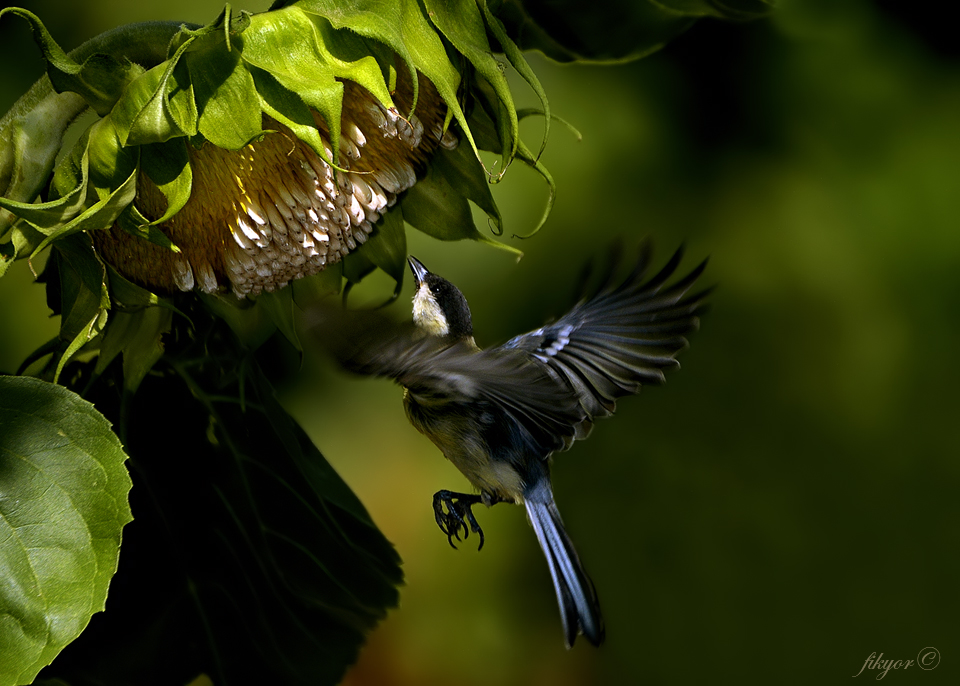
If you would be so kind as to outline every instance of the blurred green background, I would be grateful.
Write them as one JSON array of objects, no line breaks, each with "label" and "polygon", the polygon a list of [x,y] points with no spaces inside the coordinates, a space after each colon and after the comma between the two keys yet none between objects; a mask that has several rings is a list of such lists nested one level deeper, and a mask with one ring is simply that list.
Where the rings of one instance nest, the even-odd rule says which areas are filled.
[{"label": "blurred green background", "polygon": [[[543,159],[560,187],[555,209],[539,236],[509,242],[526,252],[523,260],[478,244],[443,244],[410,231],[410,252],[461,287],[473,306],[478,343],[492,346],[565,310],[580,265],[616,238],[653,237],[661,260],[685,240],[689,267],[710,254],[706,282],[719,284],[711,309],[667,385],[621,401],[615,418],[600,423],[589,440],[556,457],[553,479],[560,510],[599,591],[607,622],[607,642],[599,651],[582,644],[566,652],[546,565],[521,509],[507,506],[478,511],[488,542],[478,555],[473,538],[453,552],[433,520],[430,497],[439,488],[465,489],[465,479],[405,421],[398,389],[387,382],[344,378],[308,355],[302,373],[283,392],[283,401],[362,499],[404,559],[407,582],[401,604],[375,633],[345,684],[545,684],[848,683],[872,652],[914,661],[924,646],[939,648],[943,660],[936,669],[890,672],[885,679],[902,684],[960,683],[959,451],[956,444],[960,371],[960,50],[941,17],[923,15],[914,3],[843,2],[788,2],[768,20],[741,25],[703,21],[660,53],[632,65],[561,67],[531,56],[556,112],[581,130],[581,142],[557,125]],[[222,6],[210,1],[88,2],[27,2],[66,48],[119,23],[158,18],[209,22]],[[57,330],[24,263],[0,282],[0,369],[7,371]],[[0,25],[4,111],[43,69],[25,23],[6,17]],[[541,180],[518,164],[494,190],[510,232],[525,233],[536,223],[547,194]],[[355,294],[358,300],[384,298],[391,289],[386,277],[369,279]],[[524,135],[535,144],[543,123],[527,120]],[[408,283],[394,310],[406,317],[411,289]],[[534,105],[534,97],[517,82],[519,102]],[[267,0],[239,6],[264,10]]]}]

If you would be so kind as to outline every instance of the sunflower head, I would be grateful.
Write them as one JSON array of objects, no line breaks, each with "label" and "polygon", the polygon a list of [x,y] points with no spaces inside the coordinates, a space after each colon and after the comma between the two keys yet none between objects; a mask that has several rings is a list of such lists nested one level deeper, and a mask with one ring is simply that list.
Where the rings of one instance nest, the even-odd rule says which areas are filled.
[{"label": "sunflower head", "polygon": [[[273,291],[295,279],[310,276],[340,261],[370,238],[381,216],[395,205],[399,196],[414,185],[436,147],[455,148],[459,139],[443,125],[447,109],[430,82],[420,77],[417,113],[403,118],[397,108],[409,111],[413,90],[405,72],[399,72],[398,85],[392,94],[396,106],[388,108],[357,83],[344,81],[338,155],[333,155],[328,127],[318,112],[310,113],[324,146],[323,157],[281,123],[264,113],[263,128],[271,132],[235,151],[207,144],[197,149],[184,142],[193,176],[191,197],[177,213],[158,227],[179,249],[177,253],[116,226],[92,234],[99,255],[125,277],[149,289],[164,293],[197,289],[210,294],[228,290],[238,297]],[[152,222],[166,213],[169,202],[150,176],[139,176],[134,206]]]},{"label": "sunflower head", "polygon": [[[66,55],[36,16],[20,8],[0,9],[0,19],[13,14],[28,21],[47,62],[47,74],[0,122],[0,277],[14,259],[30,257],[53,245],[57,270],[70,272],[61,299],[63,353],[73,353],[104,332],[123,310],[167,304],[170,295],[187,291],[242,301],[284,291],[292,281],[324,273],[324,288],[339,289],[343,275],[352,282],[379,267],[401,283],[406,258],[405,224],[445,240],[468,238],[496,243],[474,227],[470,202],[484,210],[499,234],[501,217],[489,189],[517,158],[537,170],[549,184],[545,219],[552,203],[554,184],[539,159],[553,119],[545,93],[520,49],[537,48],[557,59],[620,60],[645,54],[702,14],[743,17],[763,7],[766,0],[730,0],[731,9],[687,0],[624,3],[627,19],[613,42],[587,18],[591,10],[573,2],[560,10],[539,0],[394,0],[302,0],[292,3],[277,1],[268,13],[224,12],[206,27],[159,22],[120,27]],[[527,82],[541,102],[545,136],[535,151],[519,138],[519,120],[532,111],[517,111],[505,73],[506,62]],[[99,115],[72,149],[61,155],[64,130],[87,108]],[[499,156],[495,175],[481,163],[481,149]],[[275,325],[293,332],[290,314]]]}]

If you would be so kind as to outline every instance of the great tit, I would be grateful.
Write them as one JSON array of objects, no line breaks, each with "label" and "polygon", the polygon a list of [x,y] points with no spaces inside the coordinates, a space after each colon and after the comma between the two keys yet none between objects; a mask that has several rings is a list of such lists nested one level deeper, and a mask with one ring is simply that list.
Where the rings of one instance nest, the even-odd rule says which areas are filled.
[{"label": "great tit", "polygon": [[[467,300],[456,286],[430,271],[412,255],[408,260],[417,288],[413,299],[413,325],[395,325],[372,313],[332,322],[327,315],[320,330],[326,344],[345,367],[359,373],[394,378],[404,389],[404,404],[408,418],[464,474],[479,494],[440,491],[433,497],[436,521],[450,542],[476,532],[483,546],[483,533],[471,509],[473,504],[523,503],[547,561],[557,598],[568,649],[581,632],[594,646],[603,643],[605,631],[597,594],[563,525],[553,497],[550,476],[551,455],[588,435],[596,418],[613,414],[617,397],[637,393],[643,384],[663,382],[663,369],[678,366],[674,355],[687,346],[685,335],[696,329],[708,290],[686,295],[706,267],[706,260],[670,286],[665,286],[683,258],[681,247],[658,273],[646,280],[651,254],[650,243],[645,241],[630,275],[617,280],[617,258],[612,259],[598,286],[588,290],[571,310],[551,324],[516,337],[498,347],[482,350],[474,342],[471,315]],[[591,281],[589,268],[582,278]]]}]

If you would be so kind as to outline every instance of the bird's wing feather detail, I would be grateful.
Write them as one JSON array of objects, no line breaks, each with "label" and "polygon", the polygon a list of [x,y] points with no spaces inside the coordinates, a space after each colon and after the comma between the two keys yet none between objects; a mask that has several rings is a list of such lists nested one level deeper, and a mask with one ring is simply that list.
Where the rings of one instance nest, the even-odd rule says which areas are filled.
[{"label": "bird's wing feather detail", "polygon": [[585,419],[585,411],[566,385],[544,366],[533,363],[528,355],[509,350],[479,350],[465,342],[452,343],[436,337],[423,337],[412,324],[398,324],[377,313],[342,313],[329,308],[314,312],[314,328],[324,344],[345,368],[359,374],[392,378],[407,389],[421,405],[470,404],[486,401],[514,417],[542,447],[550,451],[569,447],[578,425]]},{"label": "bird's wing feather detail", "polygon": [[[589,418],[609,415],[614,411],[616,398],[638,392],[642,384],[663,382],[663,369],[678,366],[675,355],[688,345],[685,335],[697,329],[708,289],[688,296],[688,292],[706,267],[706,260],[672,285],[664,286],[676,271],[683,257],[683,248],[679,248],[659,272],[644,282],[650,262],[650,244],[644,244],[635,267],[626,278],[617,282],[617,258],[612,259],[598,289],[585,295],[572,310],[551,324],[512,339],[500,348],[522,351],[544,364],[572,386]],[[578,439],[585,436],[592,423],[585,421],[577,432]]]}]

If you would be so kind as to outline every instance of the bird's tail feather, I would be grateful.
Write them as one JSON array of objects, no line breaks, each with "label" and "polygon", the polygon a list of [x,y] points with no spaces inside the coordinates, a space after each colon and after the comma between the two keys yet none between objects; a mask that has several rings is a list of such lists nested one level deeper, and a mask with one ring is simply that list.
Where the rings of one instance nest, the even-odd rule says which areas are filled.
[{"label": "bird's tail feather", "polygon": [[594,645],[599,646],[604,639],[604,626],[597,595],[592,582],[583,567],[571,540],[564,528],[559,512],[556,507],[548,482],[544,480],[526,493],[524,501],[529,518],[547,560],[556,593],[561,615],[567,648],[571,647],[580,632]]}]

